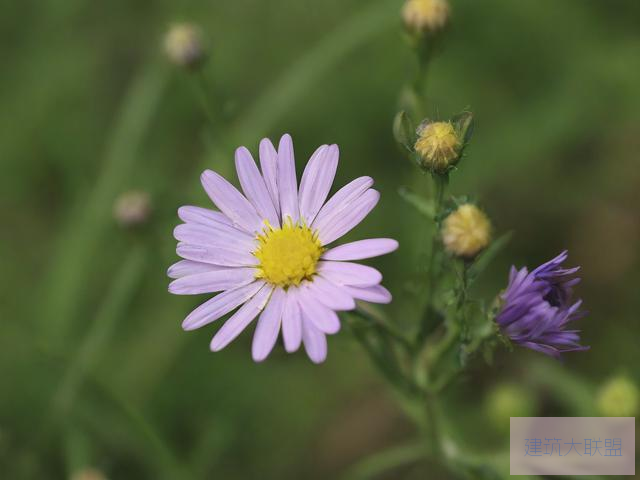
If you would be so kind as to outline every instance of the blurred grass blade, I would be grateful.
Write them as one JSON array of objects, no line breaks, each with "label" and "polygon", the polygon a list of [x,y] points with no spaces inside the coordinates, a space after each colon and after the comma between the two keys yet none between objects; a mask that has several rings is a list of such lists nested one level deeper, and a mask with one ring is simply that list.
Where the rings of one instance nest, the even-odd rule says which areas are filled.
[{"label": "blurred grass blade", "polygon": [[107,148],[96,184],[85,201],[77,201],[77,208],[70,212],[67,222],[58,238],[50,269],[45,279],[45,295],[39,315],[42,324],[40,329],[44,340],[55,344],[65,337],[77,309],[77,304],[82,302],[84,288],[86,284],[86,273],[105,233],[112,220],[111,211],[114,199],[124,183],[130,170],[138,155],[138,148],[148,129],[168,79],[168,71],[163,65],[151,61],[134,79],[124,99],[110,139],[107,144]]},{"label": "blurred grass blade", "polygon": [[124,317],[123,313],[136,291],[144,270],[146,255],[146,251],[141,245],[132,250],[124,260],[119,273],[114,277],[111,287],[100,309],[85,338],[68,367],[58,390],[54,397],[54,415],[67,411],[72,408],[77,393],[87,372],[91,370],[107,344],[118,319]]},{"label": "blurred grass blade", "polygon": [[356,10],[355,14],[332,31],[314,47],[298,60],[271,85],[254,104],[253,108],[240,118],[246,119],[236,128],[239,134],[249,133],[254,138],[266,135],[280,118],[303,100],[304,96],[310,93],[312,85],[320,82],[327,73],[356,49],[366,44],[371,38],[385,29],[398,25],[398,3],[384,0],[372,4],[360,10]]},{"label": "blurred grass blade", "polygon": [[384,473],[396,468],[417,462],[426,458],[427,450],[425,443],[420,442],[391,448],[371,455],[350,468],[343,476],[343,480],[362,480],[382,477]]}]

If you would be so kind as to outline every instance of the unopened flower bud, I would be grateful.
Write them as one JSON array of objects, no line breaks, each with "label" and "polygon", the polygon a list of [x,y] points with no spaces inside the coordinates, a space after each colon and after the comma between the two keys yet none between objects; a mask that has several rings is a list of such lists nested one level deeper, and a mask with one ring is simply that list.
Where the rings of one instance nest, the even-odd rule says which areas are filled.
[{"label": "unopened flower bud", "polygon": [[498,385],[489,392],[485,400],[485,411],[488,418],[499,432],[509,432],[510,417],[528,417],[534,414],[536,409],[536,398],[528,390],[521,386],[513,383],[504,383]]},{"label": "unopened flower bud", "polygon": [[419,155],[422,166],[430,171],[441,174],[446,173],[450,167],[456,164],[459,159],[462,143],[453,124],[449,122],[431,122],[429,123],[423,123],[417,130],[418,137],[414,147],[415,151]]},{"label": "unopened flower bud", "polygon": [[446,217],[443,223],[441,234],[445,249],[450,253],[456,256],[468,259],[475,257],[479,252],[488,246],[491,236],[491,227],[490,222],[486,214],[473,204],[468,203],[460,206],[453,212]]},{"label": "unopened flower bud", "polygon": [[450,8],[447,0],[407,0],[404,5],[402,11],[402,16],[405,27],[408,31],[414,34],[421,34],[428,33],[433,34],[442,30],[446,25],[448,21],[450,13]]},{"label": "unopened flower bud", "polygon": [[600,412],[603,416],[614,417],[629,417],[634,416],[638,413],[639,399],[639,394],[637,386],[627,376],[619,376],[611,379],[600,388],[597,397],[597,406]]},{"label": "unopened flower bud", "polygon": [[119,224],[124,227],[133,227],[145,223],[149,217],[151,212],[151,203],[149,194],[146,192],[133,190],[122,194],[115,201],[113,212],[114,217]]},{"label": "unopened flower bud", "polygon": [[88,468],[83,468],[74,472],[71,477],[71,480],[107,480],[107,478],[101,471],[90,467],[86,467]]},{"label": "unopened flower bud", "polygon": [[181,67],[190,68],[196,68],[201,64],[205,57],[205,50],[200,29],[196,26],[186,23],[180,23],[172,26],[166,34],[164,44],[166,53],[171,62]]}]

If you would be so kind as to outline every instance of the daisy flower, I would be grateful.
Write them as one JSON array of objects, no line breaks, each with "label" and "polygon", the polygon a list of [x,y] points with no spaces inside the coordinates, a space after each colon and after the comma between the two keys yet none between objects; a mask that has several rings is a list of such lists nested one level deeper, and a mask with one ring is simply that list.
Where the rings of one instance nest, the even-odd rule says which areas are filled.
[{"label": "daisy flower", "polygon": [[235,153],[235,163],[243,194],[216,172],[208,170],[201,175],[202,186],[219,211],[192,206],[179,207],[178,215],[184,223],[175,227],[174,236],[178,241],[177,254],[184,259],[169,267],[168,274],[173,279],[168,290],[175,294],[200,294],[221,292],[192,311],[181,324],[185,330],[193,330],[208,324],[238,308],[213,337],[210,345],[211,351],[219,351],[236,338],[258,316],[252,347],[254,361],[263,361],[272,350],[281,330],[286,351],[294,352],[303,344],[310,359],[317,364],[324,361],[327,354],[326,335],[338,333],[341,323],[336,312],[355,309],[355,299],[378,303],[390,303],[391,295],[380,283],[383,277],[378,270],[352,261],[383,255],[399,247],[395,240],[383,238],[361,240],[334,247],[328,246],[350,231],[364,219],[379,201],[379,193],[372,189],[373,181],[369,176],[357,178],[340,189],[325,203],[335,177],[339,155],[338,145],[323,145],[314,152],[305,168],[298,188],[291,136],[281,137],[277,152],[269,139],[262,139],[259,150],[260,171],[246,147],[239,147]]},{"label": "daisy flower", "polygon": [[519,270],[512,266],[508,286],[501,296],[503,303],[496,320],[503,333],[515,343],[527,348],[558,358],[564,352],[586,350],[590,347],[580,345],[579,330],[566,329],[569,323],[584,316],[584,312],[580,310],[582,300],[572,301],[573,287],[581,280],[573,276],[580,267],[566,268],[562,266],[568,257],[567,250],[529,273],[526,266]]}]

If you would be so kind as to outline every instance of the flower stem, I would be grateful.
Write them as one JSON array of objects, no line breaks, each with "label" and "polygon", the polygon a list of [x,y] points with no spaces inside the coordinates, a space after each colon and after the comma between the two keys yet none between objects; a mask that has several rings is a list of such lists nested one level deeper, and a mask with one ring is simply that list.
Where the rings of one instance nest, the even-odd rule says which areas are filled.
[{"label": "flower stem", "polygon": [[425,306],[425,312],[421,320],[418,333],[416,339],[416,344],[419,349],[430,331],[435,310],[433,303],[437,274],[435,260],[438,242],[440,218],[443,205],[444,194],[448,181],[445,175],[435,175],[432,176],[434,184],[434,223],[431,237],[429,255],[427,263],[427,273],[428,277]]}]

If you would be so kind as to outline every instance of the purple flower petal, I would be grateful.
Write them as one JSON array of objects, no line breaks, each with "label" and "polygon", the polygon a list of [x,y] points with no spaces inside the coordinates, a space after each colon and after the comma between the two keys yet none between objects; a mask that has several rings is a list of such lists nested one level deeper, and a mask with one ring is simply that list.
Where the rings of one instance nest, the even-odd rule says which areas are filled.
[{"label": "purple flower petal", "polygon": [[303,324],[307,322],[312,322],[317,329],[326,334],[336,334],[340,329],[340,320],[335,312],[318,301],[307,291],[301,288],[298,298],[298,303],[302,312]]},{"label": "purple flower petal", "polygon": [[252,251],[257,247],[257,241],[246,233],[229,226],[221,225],[217,227],[213,227],[206,225],[188,223],[178,225],[174,230],[174,236],[178,241],[193,245],[216,246],[237,250]]},{"label": "purple flower petal", "polygon": [[212,226],[216,226],[220,224],[231,226],[234,224],[232,222],[227,216],[220,212],[195,206],[183,206],[178,209],[178,215],[180,219],[186,223],[192,223]]},{"label": "purple flower petal", "polygon": [[235,162],[238,175],[243,191],[248,199],[262,218],[268,220],[272,227],[280,227],[279,219],[263,178],[258,169],[249,151],[245,147],[241,147],[236,150],[235,158]]},{"label": "purple flower petal", "polygon": [[253,282],[255,278],[255,269],[251,268],[229,268],[183,277],[172,281],[169,286],[169,292],[175,294],[186,295],[206,293],[211,293],[234,288]]},{"label": "purple flower petal", "polygon": [[365,193],[373,184],[373,178],[365,176],[356,179],[344,186],[333,195],[321,209],[312,224],[313,229],[316,230],[332,223],[335,219],[341,215],[341,212],[349,207],[351,203]]},{"label": "purple flower petal", "polygon": [[222,327],[213,338],[210,344],[210,349],[215,352],[221,350],[237,337],[265,307],[274,288],[266,284],[232,316],[228,319]]},{"label": "purple flower petal", "polygon": [[370,258],[386,254],[396,250],[398,247],[398,241],[386,238],[378,238],[376,239],[367,239],[344,244],[333,248],[326,251],[321,257],[325,260],[332,260],[336,261],[355,260]]},{"label": "purple flower petal", "polygon": [[191,312],[185,319],[182,324],[182,328],[187,331],[199,328],[216,320],[225,315],[247,301],[256,294],[256,292],[264,286],[264,281],[255,281],[250,284],[222,292],[201,305]]},{"label": "purple flower petal", "polygon": [[349,285],[363,287],[375,285],[381,282],[382,276],[380,272],[371,267],[355,263],[347,262],[319,261],[317,270],[319,274],[328,280],[339,285]]},{"label": "purple flower petal", "polygon": [[294,154],[292,142],[290,135],[286,134],[281,137],[278,149],[277,183],[278,187],[282,222],[284,224],[287,218],[290,218],[293,223],[297,222],[299,218],[297,183]]},{"label": "purple flower petal", "polygon": [[265,138],[261,140],[259,147],[259,152],[260,164],[265,183],[268,190],[274,206],[278,215],[280,215],[279,195],[277,185],[277,153],[273,145],[269,139]]},{"label": "purple flower petal", "polygon": [[380,195],[377,191],[370,189],[353,201],[345,204],[342,210],[337,209],[313,227],[317,228],[319,239],[324,246],[343,236],[360,223],[370,212],[378,202]]},{"label": "purple flower petal", "polygon": [[170,278],[175,279],[191,275],[229,268],[226,267],[188,260],[180,260],[169,267],[167,274]]},{"label": "purple flower petal", "polygon": [[339,286],[327,280],[321,276],[317,275],[310,281],[306,282],[300,287],[304,290],[308,291],[310,295],[324,305],[333,310],[340,311],[344,311],[353,310],[356,306],[353,297],[348,294],[343,288],[343,286]]},{"label": "purple flower petal", "polygon": [[302,328],[302,336],[306,352],[310,359],[317,364],[325,361],[327,354],[327,344],[325,334],[318,330],[310,321],[303,321]]},{"label": "purple flower petal", "polygon": [[299,348],[302,341],[302,324],[301,313],[297,298],[298,293],[298,289],[294,287],[290,287],[287,291],[282,317],[282,330],[285,350],[290,353],[295,352]]},{"label": "purple flower petal", "polygon": [[300,185],[299,200],[300,212],[301,216],[305,219],[306,225],[311,225],[316,216],[323,205],[331,188],[335,175],[338,163],[339,151],[337,145],[323,145],[317,149],[311,157],[303,173]]},{"label": "purple flower petal", "polygon": [[257,258],[252,254],[245,250],[234,248],[233,244],[217,245],[208,246],[179,243],[176,250],[177,254],[185,259],[200,262],[232,267],[253,266],[257,266],[259,262]]},{"label": "purple flower petal", "polygon": [[368,287],[355,287],[346,285],[342,287],[347,293],[356,299],[374,303],[386,304],[391,302],[392,298],[391,293],[386,288],[381,285],[376,285]]},{"label": "purple flower petal", "polygon": [[255,362],[262,362],[269,354],[272,350],[276,342],[280,328],[286,294],[284,290],[280,288],[276,288],[260,317],[254,334],[252,346],[252,356]]},{"label": "purple flower petal", "polygon": [[201,176],[201,181],[206,192],[214,203],[233,223],[249,233],[258,232],[262,225],[262,221],[255,209],[247,199],[232,185],[220,175],[210,170],[206,170]]}]

